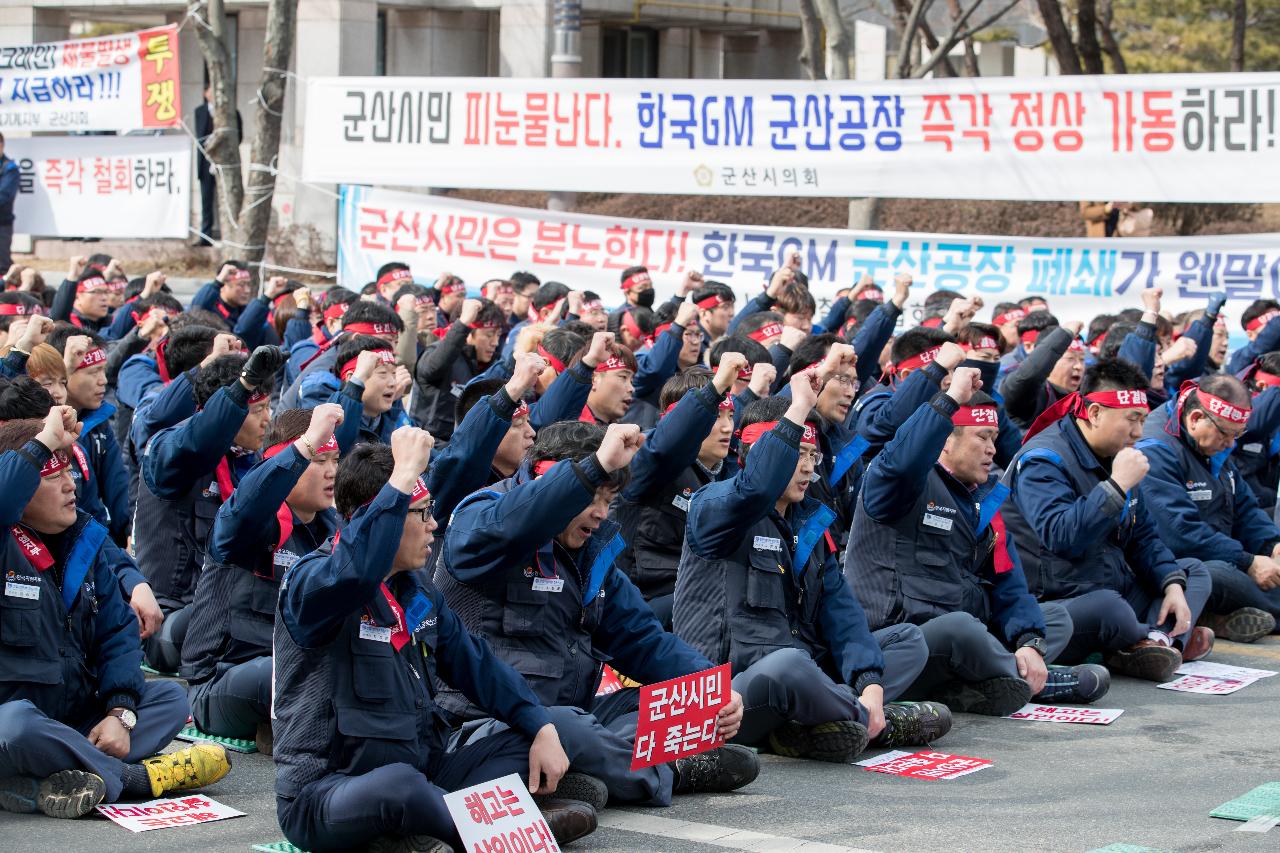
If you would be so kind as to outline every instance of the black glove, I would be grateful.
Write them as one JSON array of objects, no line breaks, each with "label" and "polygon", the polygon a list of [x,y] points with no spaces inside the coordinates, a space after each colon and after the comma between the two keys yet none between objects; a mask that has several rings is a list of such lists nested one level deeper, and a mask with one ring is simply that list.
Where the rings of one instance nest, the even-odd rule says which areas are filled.
[{"label": "black glove", "polygon": [[279,346],[265,345],[255,349],[246,362],[241,374],[241,378],[244,383],[254,389],[259,388],[271,382],[287,361],[287,357]]}]

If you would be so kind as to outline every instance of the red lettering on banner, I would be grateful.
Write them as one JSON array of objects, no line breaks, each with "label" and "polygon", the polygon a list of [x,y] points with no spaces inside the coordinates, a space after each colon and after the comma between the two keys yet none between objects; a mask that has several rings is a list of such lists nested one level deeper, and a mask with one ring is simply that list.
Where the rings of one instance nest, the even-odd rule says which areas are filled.
[{"label": "red lettering on banner", "polygon": [[[519,220],[513,217],[502,217],[494,220],[489,245],[489,258],[495,260],[516,261],[518,256],[514,253],[518,246],[521,232],[521,224]],[[500,248],[508,250],[509,254],[501,253],[496,250]]]},{"label": "red lettering on banner", "polygon": [[[1139,92],[1102,92],[1103,97],[1111,106],[1112,152],[1130,152],[1135,150],[1135,144],[1142,150],[1155,153],[1171,151],[1174,144],[1173,131],[1177,129],[1173,111],[1172,90]],[[1134,136],[1135,124],[1142,131]],[[1164,101],[1170,102],[1166,107]]]},{"label": "red lettering on banner", "polygon": [[387,251],[387,245],[385,238],[388,231],[387,220],[387,210],[365,206],[359,206],[358,229],[360,237],[360,249]]},{"label": "red lettering on banner", "polygon": [[552,146],[560,148],[607,148],[612,146],[611,130],[614,122],[611,94],[602,92],[566,93],[528,92],[521,96],[497,92],[464,92],[466,111],[463,145],[543,148]]},{"label": "red lettering on banner", "polygon": [[138,54],[140,61],[144,127],[166,127],[180,123],[181,106],[178,76],[179,70],[177,27],[170,26],[138,33],[140,47]]},{"label": "red lettering on banner", "polygon": [[[414,211],[406,221],[406,212],[402,210],[396,212],[395,218],[391,230],[391,251],[398,253],[413,252],[418,252],[420,221],[420,213]],[[413,238],[411,242],[402,242],[399,235],[409,235]]]}]

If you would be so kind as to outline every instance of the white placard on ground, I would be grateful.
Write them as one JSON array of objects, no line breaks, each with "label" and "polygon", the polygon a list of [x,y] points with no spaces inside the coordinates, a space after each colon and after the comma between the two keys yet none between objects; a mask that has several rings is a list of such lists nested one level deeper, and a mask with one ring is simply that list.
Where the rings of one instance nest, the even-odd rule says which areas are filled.
[{"label": "white placard on ground", "polygon": [[536,850],[557,853],[560,849],[523,780],[516,773],[446,794],[444,800],[462,839],[464,850]]},{"label": "white placard on ground", "polygon": [[1225,679],[1194,675],[1185,675],[1175,680],[1167,683],[1156,685],[1161,689],[1200,694],[1223,695],[1233,693],[1255,682],[1257,678],[1243,679]]},{"label": "white placard on ground", "polygon": [[1205,661],[1194,661],[1183,663],[1175,672],[1179,675],[1191,675],[1234,680],[1255,680],[1276,675],[1276,671],[1235,666]]},{"label": "white placard on ground", "polygon": [[1069,707],[1045,705],[1030,703],[1009,715],[1008,718],[1042,722],[1109,725],[1124,713],[1123,709],[1106,709],[1082,707]]},{"label": "white placard on ground", "polygon": [[104,805],[97,806],[97,811],[118,825],[135,833],[158,829],[188,826],[242,816],[244,813],[205,797],[196,795],[179,799],[162,799],[138,804]]}]

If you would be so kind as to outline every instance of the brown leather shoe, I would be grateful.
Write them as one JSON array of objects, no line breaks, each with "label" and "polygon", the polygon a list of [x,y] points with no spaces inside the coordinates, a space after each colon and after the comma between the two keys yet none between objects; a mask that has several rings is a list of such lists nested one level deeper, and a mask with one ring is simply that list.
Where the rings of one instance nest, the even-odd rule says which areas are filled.
[{"label": "brown leather shoe", "polygon": [[1181,665],[1183,658],[1177,649],[1162,644],[1152,639],[1144,639],[1126,649],[1115,652],[1106,660],[1107,667],[1115,672],[1132,677],[1161,683],[1169,681],[1173,678],[1176,669]]},{"label": "brown leather shoe", "polygon": [[1191,631],[1184,641],[1182,656],[1183,661],[1195,661],[1203,659],[1212,651],[1215,639],[1214,631],[1204,626],[1198,626]]},{"label": "brown leather shoe", "polygon": [[590,804],[580,801],[560,799],[550,799],[539,805],[548,826],[559,844],[563,846],[592,833],[597,827],[597,818],[595,810]]}]

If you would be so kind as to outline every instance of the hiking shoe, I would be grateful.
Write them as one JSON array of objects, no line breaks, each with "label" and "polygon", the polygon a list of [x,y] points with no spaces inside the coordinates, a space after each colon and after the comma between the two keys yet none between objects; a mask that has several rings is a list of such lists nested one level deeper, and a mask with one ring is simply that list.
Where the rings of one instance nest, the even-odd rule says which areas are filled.
[{"label": "hiking shoe", "polygon": [[254,741],[257,751],[266,756],[272,756],[273,744],[273,730],[271,721],[268,720],[257,724]]},{"label": "hiking shoe", "polygon": [[454,853],[454,848],[445,842],[430,836],[422,835],[402,837],[385,836],[377,839],[365,848],[366,853]]},{"label": "hiking shoe", "polygon": [[160,797],[168,792],[197,789],[216,782],[226,776],[231,768],[231,762],[224,748],[220,745],[202,742],[178,751],[146,759],[142,762],[150,779],[153,796]]},{"label": "hiking shoe", "polygon": [[571,800],[588,803],[597,811],[603,810],[608,801],[608,789],[604,782],[588,774],[577,772],[568,772],[560,780],[555,792],[547,795],[535,795],[534,800],[540,805],[544,802],[552,799]]},{"label": "hiking shoe", "polygon": [[672,793],[721,793],[736,790],[755,780],[759,771],[758,756],[745,746],[728,744],[707,752],[675,760],[673,767],[674,777]]},{"label": "hiking shoe", "polygon": [[949,707],[952,712],[1003,717],[1021,708],[1029,701],[1031,694],[1030,686],[1023,679],[1011,677],[998,677],[976,682],[953,681],[939,688],[934,698]]},{"label": "hiking shoe", "polygon": [[1110,673],[1104,666],[1093,664],[1084,664],[1075,666],[1049,666],[1045,687],[1032,698],[1039,703],[1061,702],[1069,704],[1085,704],[1092,703],[1106,694],[1110,686]]},{"label": "hiking shoe", "polygon": [[834,763],[849,763],[867,747],[868,735],[866,727],[855,721],[836,721],[809,726],[788,721],[769,734],[769,744],[776,754],[787,757],[804,758]]},{"label": "hiking shoe", "polygon": [[1269,613],[1258,608],[1244,607],[1225,615],[1204,613],[1197,624],[1211,629],[1216,636],[1231,641],[1243,643],[1252,643],[1272,633],[1276,626],[1276,619]]},{"label": "hiking shoe", "polygon": [[935,702],[894,702],[884,705],[885,728],[873,743],[876,747],[922,746],[939,739],[950,731],[953,722],[950,709],[946,705]]},{"label": "hiking shoe", "polygon": [[22,776],[8,777],[0,780],[0,810],[16,813],[27,814],[36,812],[38,808],[37,799],[40,785],[40,781],[34,777]]},{"label": "hiking shoe", "polygon": [[1130,647],[1112,653],[1107,660],[1107,668],[1121,674],[1136,678],[1162,683],[1171,680],[1176,670],[1181,664],[1183,659],[1178,650],[1150,639],[1144,639]]},{"label": "hiking shoe", "polygon": [[[0,803],[6,810],[32,812],[38,810],[54,818],[71,819],[79,818],[89,813],[106,797],[105,781],[98,775],[82,770],[64,770],[53,774],[41,781],[17,777],[0,783]],[[8,784],[17,781],[31,784]],[[31,787],[35,787],[33,800]],[[33,808],[25,808],[29,803]]]},{"label": "hiking shoe", "polygon": [[1181,655],[1183,661],[1198,661],[1208,656],[1213,649],[1215,638],[1215,632],[1208,627],[1196,626],[1183,640],[1183,649]]},{"label": "hiking shoe", "polygon": [[540,807],[546,823],[559,845],[563,846],[592,833],[597,827],[597,818],[595,810],[588,803],[557,798],[545,801]]}]

